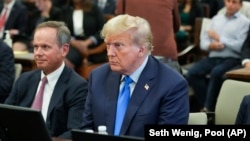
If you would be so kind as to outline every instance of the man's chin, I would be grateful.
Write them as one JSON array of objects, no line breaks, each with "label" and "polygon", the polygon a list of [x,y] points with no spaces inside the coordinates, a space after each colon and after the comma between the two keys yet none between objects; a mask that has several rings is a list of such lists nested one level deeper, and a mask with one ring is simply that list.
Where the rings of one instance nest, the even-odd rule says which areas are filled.
[{"label": "man's chin", "polygon": [[45,66],[41,64],[37,64],[37,68],[42,70],[47,67],[45,67]]},{"label": "man's chin", "polygon": [[112,71],[117,72],[119,72],[120,68],[119,66],[115,65],[110,65]]}]

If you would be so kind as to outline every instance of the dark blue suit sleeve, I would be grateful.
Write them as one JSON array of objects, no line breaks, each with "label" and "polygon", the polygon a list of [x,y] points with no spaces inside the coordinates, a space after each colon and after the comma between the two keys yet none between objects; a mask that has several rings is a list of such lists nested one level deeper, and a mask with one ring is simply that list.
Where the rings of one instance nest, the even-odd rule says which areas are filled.
[{"label": "dark blue suit sleeve", "polygon": [[235,123],[236,125],[249,124],[250,124],[250,120],[249,116],[250,112],[250,106],[249,108],[250,104],[250,95],[246,96],[245,96],[242,101],[237,115]]},{"label": "dark blue suit sleeve", "polygon": [[11,90],[14,80],[15,71],[14,64],[15,64],[13,52],[11,48],[1,41],[0,42],[0,94],[1,96],[5,96],[9,94]]}]

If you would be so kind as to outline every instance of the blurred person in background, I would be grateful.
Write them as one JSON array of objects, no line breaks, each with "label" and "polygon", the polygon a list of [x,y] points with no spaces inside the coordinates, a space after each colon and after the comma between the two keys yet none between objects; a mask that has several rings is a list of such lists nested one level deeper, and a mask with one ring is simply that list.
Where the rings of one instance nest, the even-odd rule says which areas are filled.
[{"label": "blurred person in background", "polygon": [[13,45],[13,50],[18,51],[26,51],[33,52],[32,47],[32,39],[34,30],[38,24],[39,24],[46,21],[61,21],[62,19],[63,14],[61,9],[53,5],[52,1],[50,0],[34,0],[35,7],[37,8],[33,9],[30,10],[33,10],[28,12],[30,13],[27,13],[29,17],[28,18],[27,27],[25,31],[25,35],[16,42]]},{"label": "blurred person in background", "polygon": [[[217,98],[222,84],[224,80],[224,74],[228,71],[241,63],[241,52],[243,44],[246,38],[250,23],[249,19],[244,16],[240,11],[242,4],[242,0],[224,0],[226,7],[226,14],[218,14],[212,18],[211,23],[208,28],[206,32],[201,37],[200,45],[201,49],[208,52],[208,56],[199,61],[192,66],[188,71],[186,77],[190,85],[193,89],[196,98],[199,103],[199,107],[200,111],[214,111],[215,109]],[[209,74],[209,80],[207,77]]]},{"label": "blurred person in background", "polygon": [[0,38],[5,39],[5,31],[8,30],[13,41],[13,43],[20,39],[25,34],[25,30],[27,26],[28,17],[27,13],[27,9],[26,7],[21,1],[17,0],[3,0],[1,1],[0,2],[0,9],[1,13],[0,22]]},{"label": "blurred person in background", "polygon": [[105,15],[108,14],[114,15],[115,14],[116,2],[118,0],[94,0],[94,1],[103,12]]},{"label": "blurred person in background", "polygon": [[105,22],[104,15],[102,11],[98,7],[92,0],[71,0],[69,5],[68,7],[64,9],[63,14],[64,12],[63,20],[67,25],[68,26],[70,31],[71,31],[72,38],[70,44],[71,46],[68,54],[65,61],[68,66],[72,68],[76,68],[81,66],[85,57],[88,61],[92,63],[100,63],[105,62],[107,61],[106,50],[106,48],[104,51],[97,54],[93,54],[89,55],[90,51],[96,48],[103,43],[103,39],[100,36],[100,32]]},{"label": "blurred person in background", "polygon": [[199,4],[198,0],[183,0],[182,3],[179,4],[179,12],[181,20],[181,24],[180,29],[175,35],[178,47],[179,52],[180,51],[184,49],[190,44],[194,42],[194,37],[193,33],[194,31],[195,19],[199,17],[204,17],[204,13],[200,3]]}]

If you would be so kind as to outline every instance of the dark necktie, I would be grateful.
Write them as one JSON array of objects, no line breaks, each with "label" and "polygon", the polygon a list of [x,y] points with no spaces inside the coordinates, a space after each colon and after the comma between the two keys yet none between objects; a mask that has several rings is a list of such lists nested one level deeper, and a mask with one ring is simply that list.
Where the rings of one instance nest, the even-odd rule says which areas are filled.
[{"label": "dark necktie", "polygon": [[41,110],[43,101],[43,97],[44,91],[45,86],[48,81],[47,82],[47,77],[45,76],[44,78],[43,76],[42,83],[38,92],[36,96],[34,101],[33,102],[31,109],[32,107],[32,109]]},{"label": "dark necktie", "polygon": [[118,98],[116,114],[115,126],[114,135],[119,135],[120,133],[120,131],[123,121],[126,111],[128,104],[130,100],[130,86],[129,86],[131,82],[133,82],[131,78],[129,76],[125,76],[124,81],[125,79],[125,84],[119,94]]}]

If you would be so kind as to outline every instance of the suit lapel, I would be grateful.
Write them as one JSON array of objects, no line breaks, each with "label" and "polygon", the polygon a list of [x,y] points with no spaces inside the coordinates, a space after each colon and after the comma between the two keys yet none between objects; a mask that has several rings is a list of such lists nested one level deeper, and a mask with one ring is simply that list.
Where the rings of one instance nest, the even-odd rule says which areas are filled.
[{"label": "suit lapel", "polygon": [[13,19],[17,16],[15,16],[17,11],[16,12],[17,3],[15,2],[12,8],[11,9],[11,10],[5,24],[5,28],[9,28],[9,25],[13,25],[13,22],[17,20]]},{"label": "suit lapel", "polygon": [[0,5],[0,13],[2,11],[4,4],[2,2]]},{"label": "suit lapel", "polygon": [[[157,68],[157,67],[154,62],[153,64],[153,60],[150,56],[147,64],[142,72],[140,76],[133,92],[132,95],[131,99],[126,112],[121,130],[121,135],[126,134],[126,132],[128,129],[133,119],[133,118],[141,106],[144,100],[149,93],[152,89],[156,81],[157,80],[153,78],[156,76]],[[154,68],[156,69],[151,69]]]},{"label": "suit lapel", "polygon": [[[107,106],[103,109],[109,109],[105,111],[106,119],[106,124],[108,128],[107,131],[113,133],[114,131],[114,124],[116,112],[117,99],[119,91],[119,87],[120,83],[121,75],[116,73],[112,73],[110,77],[109,76],[105,84],[106,92],[107,97],[106,95],[105,106]],[[112,85],[112,87],[109,86]]]},{"label": "suit lapel", "polygon": [[41,79],[41,71],[39,70],[40,71],[36,71],[33,76],[32,79],[29,80],[31,85],[27,88],[29,89],[25,95],[26,100],[22,100],[26,103],[24,103],[20,106],[30,107],[31,107],[31,106],[36,95],[36,92],[38,88],[39,83]]},{"label": "suit lapel", "polygon": [[48,111],[47,118],[49,117],[51,112],[55,106],[61,98],[59,97],[62,97],[64,92],[65,92],[65,89],[67,85],[66,83],[65,85],[66,81],[70,75],[69,72],[70,74],[69,70],[70,71],[67,67],[64,67],[64,69],[58,80],[56,84],[53,92],[52,95],[49,106]]}]

